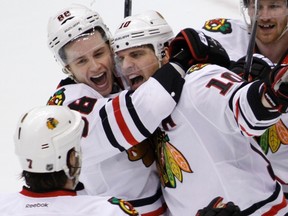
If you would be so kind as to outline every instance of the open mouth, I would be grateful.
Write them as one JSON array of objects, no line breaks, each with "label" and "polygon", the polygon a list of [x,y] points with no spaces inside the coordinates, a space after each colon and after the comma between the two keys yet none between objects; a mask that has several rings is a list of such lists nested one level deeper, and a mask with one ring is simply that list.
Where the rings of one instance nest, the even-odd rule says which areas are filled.
[{"label": "open mouth", "polygon": [[132,89],[134,89],[134,90],[140,86],[145,81],[143,76],[139,75],[140,76],[130,76],[129,79],[131,83]]},{"label": "open mouth", "polygon": [[91,77],[90,80],[97,85],[101,85],[105,84],[107,79],[106,74],[107,73],[102,73],[96,76]]}]

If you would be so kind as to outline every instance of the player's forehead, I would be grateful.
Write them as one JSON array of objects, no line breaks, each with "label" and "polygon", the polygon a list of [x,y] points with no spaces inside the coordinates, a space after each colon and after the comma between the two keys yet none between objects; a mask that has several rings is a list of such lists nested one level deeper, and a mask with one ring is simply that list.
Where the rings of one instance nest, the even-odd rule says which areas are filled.
[{"label": "player's forehead", "polygon": [[92,34],[86,34],[72,41],[66,45],[65,44],[64,50],[65,48],[66,53],[87,53],[93,51],[102,49],[107,48],[109,48],[109,46],[106,42],[106,41],[101,35],[99,32],[96,32]]},{"label": "player's forehead", "polygon": [[[287,5],[287,0],[259,0],[257,1],[261,4],[277,4],[275,3],[279,4],[283,4]],[[256,1],[257,0],[248,0],[249,3],[254,5]]]},{"label": "player's forehead", "polygon": [[146,45],[137,46],[129,48],[128,48],[124,50],[119,51],[116,53],[118,57],[123,57],[129,55],[142,54],[140,53],[150,54],[148,53],[154,54],[154,52],[153,47],[152,47],[148,44]]}]

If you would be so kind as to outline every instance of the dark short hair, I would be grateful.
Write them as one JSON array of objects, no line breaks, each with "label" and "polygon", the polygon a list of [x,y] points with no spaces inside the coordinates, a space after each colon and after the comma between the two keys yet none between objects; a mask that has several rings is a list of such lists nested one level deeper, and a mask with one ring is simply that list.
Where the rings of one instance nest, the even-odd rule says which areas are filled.
[{"label": "dark short hair", "polygon": [[22,177],[25,181],[27,186],[31,191],[39,193],[52,191],[56,190],[63,189],[67,181],[67,177],[64,171],[62,169],[61,171],[50,173],[34,173],[26,171],[22,171]]}]

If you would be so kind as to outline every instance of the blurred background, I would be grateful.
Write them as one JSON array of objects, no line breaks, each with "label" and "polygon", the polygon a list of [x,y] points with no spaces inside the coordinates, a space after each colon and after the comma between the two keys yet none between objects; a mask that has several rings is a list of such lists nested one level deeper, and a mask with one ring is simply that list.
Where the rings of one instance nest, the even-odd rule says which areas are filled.
[{"label": "blurred background", "polygon": [[[21,171],[20,166],[14,152],[13,136],[17,121],[21,114],[35,106],[41,105],[45,105],[49,97],[54,91],[60,79],[65,77],[61,70],[61,68],[55,61],[47,46],[47,25],[49,18],[63,8],[68,6],[73,3],[82,4],[87,6],[97,11],[101,16],[113,34],[124,17],[124,0],[44,0],[1,0],[0,5],[0,21],[1,25],[0,48],[1,55],[0,60],[1,77],[0,82],[0,119],[2,123],[0,132],[1,144],[0,168],[1,172],[0,185],[0,193],[13,192],[19,191],[22,187],[22,183],[19,177]],[[200,28],[203,24],[205,20],[213,18],[231,18],[242,19],[240,8],[240,0],[136,0],[132,0],[132,15],[150,9],[159,11],[166,19],[176,33],[181,29],[187,27]]]}]

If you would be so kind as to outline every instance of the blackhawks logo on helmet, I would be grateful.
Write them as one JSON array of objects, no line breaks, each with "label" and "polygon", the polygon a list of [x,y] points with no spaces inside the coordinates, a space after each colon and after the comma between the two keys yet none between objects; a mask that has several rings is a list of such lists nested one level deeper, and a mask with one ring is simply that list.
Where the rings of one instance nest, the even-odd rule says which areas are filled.
[{"label": "blackhawks logo on helmet", "polygon": [[46,123],[49,130],[50,128],[52,130],[56,128],[59,122],[57,119],[53,118],[48,118]]}]

